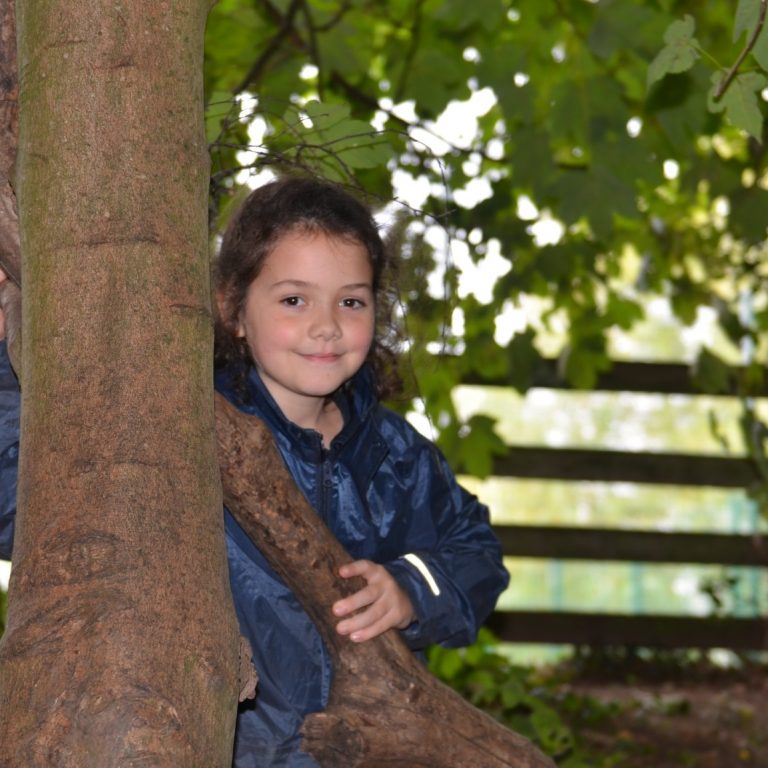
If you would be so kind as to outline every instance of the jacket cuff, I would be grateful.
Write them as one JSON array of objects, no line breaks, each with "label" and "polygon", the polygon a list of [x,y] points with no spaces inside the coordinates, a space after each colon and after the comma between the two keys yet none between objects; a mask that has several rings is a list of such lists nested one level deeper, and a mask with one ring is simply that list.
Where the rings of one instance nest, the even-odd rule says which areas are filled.
[{"label": "jacket cuff", "polygon": [[401,635],[411,649],[422,649],[433,642],[434,626],[433,628],[435,614],[440,612],[441,590],[433,572],[429,568],[427,556],[417,553],[410,553],[384,565],[410,600],[417,619],[401,631]]}]

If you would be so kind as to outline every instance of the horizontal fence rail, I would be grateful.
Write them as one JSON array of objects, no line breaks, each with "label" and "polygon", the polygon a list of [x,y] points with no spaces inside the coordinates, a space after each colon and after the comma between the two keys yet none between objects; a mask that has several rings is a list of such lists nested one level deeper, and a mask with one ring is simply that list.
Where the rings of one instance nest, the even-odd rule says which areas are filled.
[{"label": "horizontal fence rail", "polygon": [[516,611],[512,612],[495,612],[486,625],[502,640],[519,643],[543,643],[597,646],[623,646],[671,649],[678,648],[695,648],[702,649],[725,648],[743,651],[765,650],[768,646],[768,624],[764,619],[689,617],[661,615],[645,615],[635,616],[601,613]]},{"label": "horizontal fence rail", "polygon": [[741,535],[710,533],[672,533],[648,531],[595,528],[577,528],[554,526],[496,525],[494,529],[500,540],[505,555],[518,557],[615,561],[715,564],[743,566],[768,566],[768,539],[759,534]]},{"label": "horizontal fence rail", "polygon": [[[692,366],[680,363],[620,362],[613,362],[609,371],[599,374],[592,390],[611,392],[630,392],[656,394],[680,394],[697,396],[710,394],[697,385]],[[576,390],[560,373],[558,361],[551,359],[542,359],[533,372],[531,387],[571,390]],[[743,368],[732,367],[725,390],[711,396],[740,396],[738,382],[743,378]],[[510,387],[510,382],[503,379],[486,378],[478,374],[470,374],[463,377],[463,383],[472,385]],[[768,397],[768,376],[764,376],[761,384],[752,388],[748,394],[757,397]]]},{"label": "horizontal fence rail", "polygon": [[703,486],[727,488],[748,488],[762,480],[755,464],[750,459],[720,456],[630,452],[607,450],[575,449],[519,446],[509,447],[505,456],[495,459],[493,474],[497,476],[547,480],[625,482],[687,486]]}]

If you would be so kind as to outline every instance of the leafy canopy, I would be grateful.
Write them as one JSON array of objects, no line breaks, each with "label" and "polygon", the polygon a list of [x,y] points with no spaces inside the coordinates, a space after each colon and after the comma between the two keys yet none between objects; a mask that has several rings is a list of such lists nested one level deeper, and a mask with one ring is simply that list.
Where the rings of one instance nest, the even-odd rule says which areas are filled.
[{"label": "leafy canopy", "polygon": [[[402,296],[414,340],[411,353],[428,413],[438,429],[457,421],[449,391],[465,375],[505,380],[525,391],[542,350],[541,335],[549,328],[566,328],[559,361],[572,384],[589,388],[609,365],[608,344],[613,329],[630,327],[644,315],[644,296],[666,295],[683,324],[694,322],[701,307],[714,308],[733,347],[732,363],[746,346],[754,350],[744,391],[762,382],[768,309],[764,244],[768,206],[764,122],[768,35],[762,0],[716,1],[668,0],[296,0],[219,0],[210,15],[206,48],[207,127],[213,162],[212,205],[221,222],[249,173],[280,166],[300,167],[366,189],[382,206],[407,179],[421,194],[416,212],[404,204],[393,208],[394,231],[402,238]],[[499,446],[488,420],[477,419],[457,432],[445,429],[440,438],[452,461],[483,474]],[[457,257],[484,268],[497,264],[482,297],[463,289]],[[698,382],[713,392],[725,381],[721,357],[705,348]],[[532,305],[539,308],[511,338],[496,334],[498,317]],[[442,113],[465,117],[470,130],[460,133]],[[435,351],[454,353],[446,364],[435,365]]]}]

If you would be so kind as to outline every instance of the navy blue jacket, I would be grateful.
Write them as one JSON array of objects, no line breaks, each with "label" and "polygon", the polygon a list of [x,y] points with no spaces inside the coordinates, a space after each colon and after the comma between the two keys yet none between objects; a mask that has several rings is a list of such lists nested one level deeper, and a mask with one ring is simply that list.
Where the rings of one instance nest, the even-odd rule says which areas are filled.
[{"label": "navy blue jacket", "polygon": [[[216,373],[216,389],[243,410],[258,416],[270,427],[287,466],[304,495],[354,559],[366,558],[385,565],[411,599],[418,619],[401,634],[415,651],[435,642],[455,646],[471,643],[508,581],[498,542],[489,525],[487,509],[458,485],[440,452],[399,416],[379,405],[375,398],[371,373],[364,368],[336,400],[344,416],[344,428],[325,451],[319,434],[287,421],[253,369],[247,381],[247,403],[241,402],[226,371]],[[251,643],[259,679],[256,700],[242,704],[238,713],[234,768],[286,767],[313,768],[317,764],[300,749],[299,729],[306,714],[323,709],[327,701],[332,675],[330,659],[317,631],[290,590],[270,568],[255,545],[225,509],[225,524],[232,593],[242,632]],[[0,542],[11,538],[5,529],[13,516],[0,507]]]},{"label": "navy blue jacket", "polygon": [[10,560],[13,541],[15,516],[19,437],[19,415],[20,395],[17,381],[10,364],[5,341],[0,341],[0,559]]}]

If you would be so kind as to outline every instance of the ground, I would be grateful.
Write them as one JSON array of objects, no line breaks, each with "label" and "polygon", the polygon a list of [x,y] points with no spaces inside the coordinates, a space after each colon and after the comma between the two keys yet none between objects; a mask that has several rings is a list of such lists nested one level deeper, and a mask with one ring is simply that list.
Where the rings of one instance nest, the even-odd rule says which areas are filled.
[{"label": "ground", "polygon": [[623,768],[768,768],[768,668],[762,665],[750,665],[738,670],[691,667],[673,672],[663,667],[650,675],[648,668],[638,674],[624,669],[619,675],[608,666],[603,672],[581,670],[565,688],[589,704],[585,709],[592,709],[579,728],[580,739],[597,754],[616,756],[608,764]]}]

